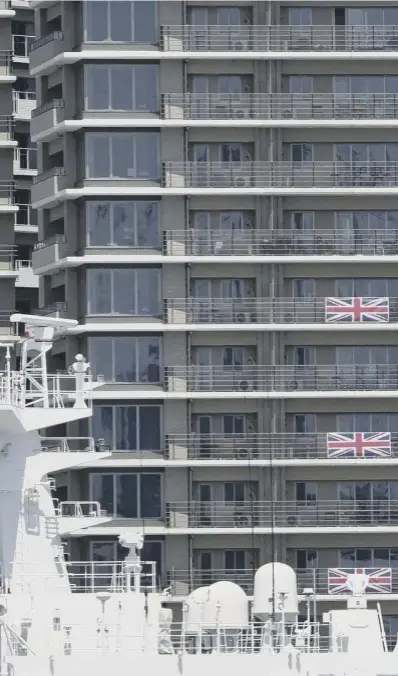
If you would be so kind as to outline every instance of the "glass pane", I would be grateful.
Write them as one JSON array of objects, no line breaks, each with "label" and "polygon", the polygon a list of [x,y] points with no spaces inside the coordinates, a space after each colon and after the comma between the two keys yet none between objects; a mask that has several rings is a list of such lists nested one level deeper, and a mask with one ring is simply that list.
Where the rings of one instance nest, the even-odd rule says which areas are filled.
[{"label": "glass pane", "polygon": [[159,232],[158,221],[159,211],[157,203],[141,202],[136,202],[136,209],[137,233],[137,246],[142,247],[155,247],[159,246]]},{"label": "glass pane", "polygon": [[156,133],[136,133],[136,157],[135,155],[137,171],[136,174],[137,178],[146,178],[155,179],[159,177],[159,168],[158,147],[159,135]]},{"label": "glass pane", "polygon": [[113,277],[113,310],[114,314],[135,315],[135,277],[134,270],[122,269],[112,271]]},{"label": "glass pane", "polygon": [[118,110],[133,111],[133,88],[132,84],[133,80],[133,69],[129,66],[115,66],[110,68],[111,96],[111,110]]},{"label": "glass pane", "polygon": [[152,0],[146,0],[144,1],[138,1],[134,3],[133,18],[134,23],[133,28],[133,40],[136,42],[155,43],[157,38],[157,21],[156,2]]},{"label": "glass pane", "polygon": [[139,354],[138,358],[139,370],[139,382],[157,383],[160,382],[160,368],[159,364],[160,360],[160,338],[138,338],[138,344]]},{"label": "glass pane", "polygon": [[86,210],[86,221],[87,243],[88,246],[107,246],[112,243],[110,223],[110,203],[97,203],[88,203]]},{"label": "glass pane", "polygon": [[102,510],[104,510],[111,515],[114,513],[114,501],[113,478],[113,474],[107,474],[93,473],[90,475],[91,487],[91,499],[96,502],[99,502]]},{"label": "glass pane", "polygon": [[105,443],[109,445],[112,449],[114,447],[113,432],[113,408],[110,406],[103,406],[93,405],[92,428],[92,434],[96,442],[100,439],[104,439]]},{"label": "glass pane", "polygon": [[158,111],[158,70],[157,65],[135,66],[134,79],[134,91],[135,95],[134,108],[136,110],[146,110],[152,112]]},{"label": "glass pane", "polygon": [[112,358],[113,350],[113,342],[111,338],[103,337],[94,337],[89,339],[89,348],[90,364],[94,378],[98,378],[98,375],[103,375],[106,381],[112,382],[113,378],[113,362]]},{"label": "glass pane", "polygon": [[140,514],[141,518],[155,518],[161,516],[161,478],[159,474],[141,474],[140,497]]},{"label": "glass pane", "polygon": [[115,135],[111,137],[112,165],[112,178],[134,178],[136,175],[136,171],[134,161],[134,135],[128,134],[121,135]]},{"label": "glass pane", "polygon": [[116,450],[137,450],[137,407],[133,406],[117,406],[115,407],[116,441]]},{"label": "glass pane", "polygon": [[109,72],[107,67],[99,66],[93,65],[95,66],[88,66],[86,72],[87,73],[86,80],[87,85],[86,98],[86,102],[87,110],[107,110],[109,107]]},{"label": "glass pane", "polygon": [[116,516],[120,518],[138,518],[137,502],[138,498],[137,491],[137,475],[127,474],[116,475]]},{"label": "glass pane", "polygon": [[114,556],[115,550],[113,542],[95,542],[95,541],[91,543],[92,551],[92,555],[93,561],[114,561]]},{"label": "glass pane", "polygon": [[85,21],[86,41],[102,41],[107,40],[108,34],[107,18],[108,4],[102,1],[91,1],[89,0],[84,3],[85,9]]},{"label": "glass pane", "polygon": [[89,314],[107,314],[111,312],[111,280],[110,271],[106,270],[99,270],[93,269],[87,271],[87,310]]},{"label": "glass pane", "polygon": [[139,422],[139,446],[140,450],[156,451],[160,450],[162,446],[161,441],[161,431],[160,426],[161,412],[159,406],[141,406],[138,408]]},{"label": "glass pane", "polygon": [[86,134],[86,170],[88,178],[106,178],[110,176],[110,160],[109,137],[105,135]]},{"label": "glass pane", "polygon": [[137,339],[133,337],[119,337],[114,339],[113,338],[114,354],[114,378],[115,382],[128,382],[132,383],[137,381],[136,346]]},{"label": "glass pane", "polygon": [[159,286],[159,271],[156,269],[142,269],[137,271],[137,305],[136,314],[142,316],[155,316],[159,314],[160,307]]},{"label": "glass pane", "polygon": [[127,203],[120,202],[113,205],[113,243],[118,246],[128,246],[132,247],[135,246],[135,211],[133,202]]},{"label": "glass pane", "polygon": [[132,40],[132,3],[129,1],[116,0],[118,1],[111,0],[109,3],[110,9],[110,37],[112,41],[131,42]]}]

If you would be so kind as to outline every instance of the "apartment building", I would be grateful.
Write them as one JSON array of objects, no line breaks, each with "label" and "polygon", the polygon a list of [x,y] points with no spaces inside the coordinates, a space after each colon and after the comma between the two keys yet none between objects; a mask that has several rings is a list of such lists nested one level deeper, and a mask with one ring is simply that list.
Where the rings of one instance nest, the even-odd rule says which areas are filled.
[{"label": "apartment building", "polygon": [[31,255],[37,236],[37,223],[33,227],[34,217],[29,220],[29,213],[33,213],[30,206],[30,186],[33,174],[38,172],[31,161],[29,146],[29,123],[30,113],[22,104],[22,98],[26,103],[27,96],[23,82],[28,81],[35,84],[29,77],[29,42],[33,40],[33,12],[29,7],[27,0],[3,0],[0,4],[0,148],[0,227],[1,231],[0,248],[0,343],[12,338],[9,322],[10,312],[18,308],[24,311],[31,311],[37,303],[38,291],[38,278],[34,276],[31,261]]},{"label": "apartment building", "polygon": [[142,528],[145,535],[144,559],[157,561],[160,583],[171,588],[171,602],[179,602],[194,588],[222,578],[236,580],[251,594],[254,568],[273,559],[296,567],[300,590],[316,601],[318,613],[345,600],[347,570],[369,568],[369,592],[381,602],[390,632],[398,628],[398,331],[398,141],[398,1],[169,1],[34,1],[36,37],[30,56],[31,76],[36,78],[38,105],[31,124],[32,141],[38,144],[38,172],[31,195],[39,214],[39,242],[33,255],[34,271],[39,274],[41,312],[78,319],[78,327],[56,344],[53,368],[66,368],[78,351],[88,356],[96,382],[93,420],[46,431],[52,437],[67,435],[69,447],[110,447],[112,457],[57,477],[57,494],[60,499],[98,501],[113,519],[105,526],[80,529],[65,545],[71,561],[110,562],[124,557],[116,539],[127,528]]}]

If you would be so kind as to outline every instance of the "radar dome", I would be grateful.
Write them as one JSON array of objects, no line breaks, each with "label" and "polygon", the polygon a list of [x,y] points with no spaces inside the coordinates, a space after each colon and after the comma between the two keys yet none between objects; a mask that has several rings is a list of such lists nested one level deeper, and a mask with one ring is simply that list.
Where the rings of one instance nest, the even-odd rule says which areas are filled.
[{"label": "radar dome", "polygon": [[228,628],[241,627],[249,624],[249,612],[248,599],[244,591],[240,586],[230,581],[219,581],[209,587],[209,599],[204,607],[203,620],[207,628],[214,628],[221,626]]},{"label": "radar dome", "polygon": [[204,586],[196,589],[188,595],[183,606],[183,621],[185,633],[190,634],[199,634],[204,621],[204,611],[205,605],[209,600],[210,596],[209,591],[210,587]]},{"label": "radar dome", "polygon": [[292,622],[297,619],[298,611],[297,584],[295,571],[287,565],[279,562],[264,564],[256,571],[254,582],[254,593],[253,614],[257,617],[263,620],[267,620],[275,611],[275,620],[280,621],[284,617],[286,622]]}]

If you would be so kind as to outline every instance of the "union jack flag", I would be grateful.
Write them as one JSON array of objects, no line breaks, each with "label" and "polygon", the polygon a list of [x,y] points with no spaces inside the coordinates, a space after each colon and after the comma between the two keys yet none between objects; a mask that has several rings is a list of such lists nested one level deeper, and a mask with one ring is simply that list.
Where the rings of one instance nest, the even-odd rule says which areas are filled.
[{"label": "union jack flag", "polygon": [[391,434],[386,432],[371,433],[369,432],[355,432],[346,434],[336,433],[327,433],[327,458],[368,458],[380,456],[384,457],[388,457],[392,455],[391,440]]},{"label": "union jack flag", "polygon": [[344,298],[325,298],[325,321],[328,323],[350,323],[385,322],[389,322],[389,298],[361,297],[348,297]]},{"label": "union jack flag", "polygon": [[351,592],[349,576],[356,574],[360,574],[368,576],[365,588],[365,593],[391,593],[392,589],[392,572],[391,568],[343,568],[341,569],[328,569],[328,594],[343,594]]}]

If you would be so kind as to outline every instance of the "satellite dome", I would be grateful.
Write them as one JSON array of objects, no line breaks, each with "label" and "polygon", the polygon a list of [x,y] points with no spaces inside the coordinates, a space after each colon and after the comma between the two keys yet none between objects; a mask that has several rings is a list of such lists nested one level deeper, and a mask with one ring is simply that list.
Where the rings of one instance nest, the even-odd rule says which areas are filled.
[{"label": "satellite dome", "polygon": [[262,565],[256,572],[254,582],[254,593],[253,614],[260,619],[265,620],[269,618],[275,612],[275,621],[280,621],[283,615],[286,622],[291,622],[297,620],[298,610],[297,584],[295,571],[289,566],[283,563],[277,562]]},{"label": "satellite dome", "polygon": [[219,581],[209,587],[209,600],[205,603],[204,610],[203,620],[207,628],[213,628],[220,626],[227,628],[241,627],[249,625],[249,612],[248,599],[245,593],[241,587],[235,583],[230,581]]},{"label": "satellite dome", "polygon": [[184,629],[187,634],[199,634],[204,621],[204,608],[209,599],[209,591],[210,587],[204,586],[196,589],[188,595],[183,606],[183,619]]}]

